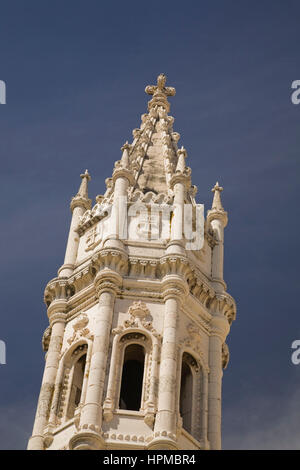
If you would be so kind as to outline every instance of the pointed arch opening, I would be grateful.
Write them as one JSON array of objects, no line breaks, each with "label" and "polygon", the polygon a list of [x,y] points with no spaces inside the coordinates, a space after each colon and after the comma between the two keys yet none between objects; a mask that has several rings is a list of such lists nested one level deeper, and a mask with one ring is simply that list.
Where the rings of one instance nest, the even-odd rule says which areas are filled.
[{"label": "pointed arch opening", "polygon": [[193,375],[190,363],[190,355],[184,353],[182,360],[181,375],[180,398],[180,414],[182,418],[183,423],[183,427],[187,432],[192,433],[193,402],[193,391],[194,383]]},{"label": "pointed arch opening", "polygon": [[143,346],[136,344],[131,344],[126,347],[124,354],[124,357],[122,374],[120,395],[119,404],[119,409],[138,411],[140,410],[142,397],[144,371],[145,357],[145,350]]},{"label": "pointed arch opening", "polygon": [[73,365],[73,374],[71,387],[70,392],[68,408],[67,413],[67,418],[69,419],[73,417],[76,409],[79,405],[81,400],[83,384],[85,368],[86,364],[86,354],[83,354]]}]

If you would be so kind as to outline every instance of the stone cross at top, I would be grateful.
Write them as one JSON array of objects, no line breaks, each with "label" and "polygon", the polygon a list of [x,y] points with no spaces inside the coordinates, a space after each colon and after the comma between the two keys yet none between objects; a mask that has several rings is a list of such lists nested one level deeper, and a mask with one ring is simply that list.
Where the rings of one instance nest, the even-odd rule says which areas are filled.
[{"label": "stone cross at top", "polygon": [[150,85],[145,88],[145,92],[150,95],[153,95],[153,98],[149,101],[148,106],[149,110],[156,106],[161,106],[165,108],[168,113],[170,109],[170,105],[167,99],[167,96],[175,96],[176,92],[175,88],[171,87],[165,87],[167,76],[161,73],[157,78],[157,85]]}]

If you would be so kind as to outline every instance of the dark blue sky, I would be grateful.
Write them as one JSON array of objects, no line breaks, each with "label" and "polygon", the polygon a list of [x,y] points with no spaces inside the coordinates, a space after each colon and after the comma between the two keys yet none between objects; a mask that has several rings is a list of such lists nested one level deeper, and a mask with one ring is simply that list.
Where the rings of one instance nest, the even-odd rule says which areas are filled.
[{"label": "dark blue sky", "polygon": [[299,79],[300,4],[290,0],[152,2],[132,1],[12,1],[0,2],[0,78],[7,84],[7,104],[0,107],[1,209],[1,311],[0,338],[7,344],[7,365],[0,365],[0,448],[25,448],[31,432],[44,362],[40,338],[48,322],[42,298],[45,285],[55,275],[63,260],[70,219],[69,200],[78,190],[81,172],[88,168],[92,176],[90,191],[92,198],[104,190],[104,179],[111,175],[114,161],[120,158],[120,147],[140,123],[140,115],[146,111],[145,85],[154,83],[159,72],[167,73],[169,86],[176,86],[177,96],[171,99],[171,113],[175,118],[174,130],[181,134],[180,143],[186,147],[194,185],[198,186],[198,200],[208,209],[212,198],[211,188],[218,179],[224,188],[223,203],[229,214],[229,223],[225,233],[225,280],[237,303],[237,317],[228,340],[232,357],[223,380],[223,448],[300,448],[300,366],[291,365],[291,341],[300,339],[299,294],[299,192],[300,106],[291,104],[291,81]]}]

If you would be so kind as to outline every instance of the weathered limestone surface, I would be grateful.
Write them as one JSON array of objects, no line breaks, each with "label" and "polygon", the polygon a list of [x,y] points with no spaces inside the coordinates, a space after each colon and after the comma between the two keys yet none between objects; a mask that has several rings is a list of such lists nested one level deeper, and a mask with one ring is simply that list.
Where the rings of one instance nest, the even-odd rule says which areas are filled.
[{"label": "weathered limestone surface", "polygon": [[[111,177],[106,179],[106,193],[98,196],[93,207],[88,195],[89,171],[81,175],[82,181],[78,192],[71,202],[72,215],[64,262],[55,278],[46,285],[45,296],[49,325],[43,336],[43,346],[46,353],[45,367],[33,430],[27,449],[221,449],[221,390],[223,369],[227,366],[229,355],[226,338],[236,314],[235,302],[228,292],[223,276],[224,244],[224,229],[227,224],[227,215],[221,203],[221,188],[218,183],[213,187],[214,199],[204,224],[204,240],[200,248],[190,248],[185,230],[185,205],[190,204],[195,214],[197,188],[191,183],[191,169],[186,166],[187,153],[184,147],[178,148],[179,134],[173,131],[174,118],[169,115],[170,105],[167,97],[175,96],[175,89],[166,85],[166,76],[160,74],[156,85],[145,87],[150,96],[147,114],[142,115],[140,128],[134,129],[132,143],[124,143],[120,160],[116,161]],[[136,392],[137,406],[128,409],[126,391],[122,391],[123,370],[133,364],[141,379],[141,390]]]}]

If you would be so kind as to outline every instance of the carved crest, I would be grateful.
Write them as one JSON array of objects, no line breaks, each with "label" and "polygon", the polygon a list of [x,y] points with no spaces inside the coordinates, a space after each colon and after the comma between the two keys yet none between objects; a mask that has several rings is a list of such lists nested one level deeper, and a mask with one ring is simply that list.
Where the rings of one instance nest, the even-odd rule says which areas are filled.
[{"label": "carved crest", "polygon": [[93,335],[90,334],[90,329],[86,328],[87,324],[88,326],[89,320],[88,316],[84,313],[78,317],[73,325],[73,329],[74,331],[72,337],[70,337],[67,341],[70,345],[74,342],[82,338],[93,339]]}]

